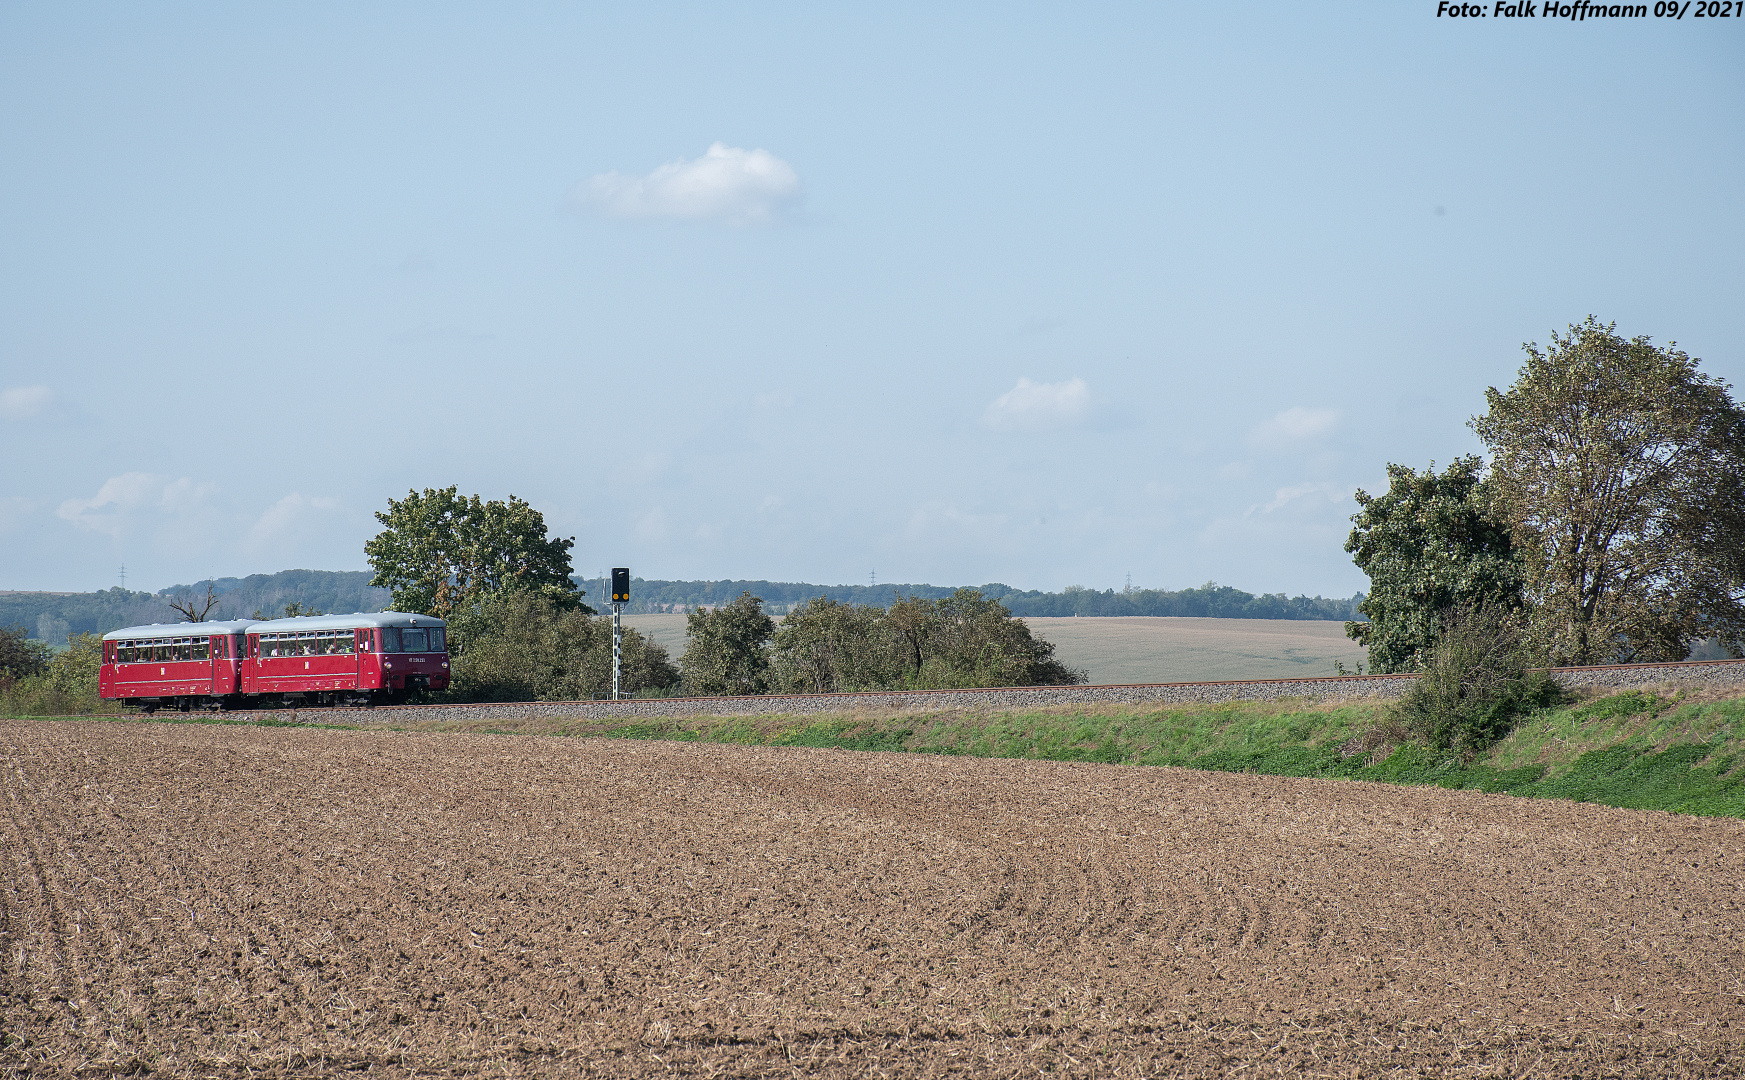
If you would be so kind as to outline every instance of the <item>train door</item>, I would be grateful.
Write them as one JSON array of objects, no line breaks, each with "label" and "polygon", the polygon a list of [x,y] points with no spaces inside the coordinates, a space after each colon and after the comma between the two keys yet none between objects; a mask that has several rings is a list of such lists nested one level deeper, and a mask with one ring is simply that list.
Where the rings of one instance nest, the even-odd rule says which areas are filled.
[{"label": "train door", "polygon": [[354,630],[359,689],[373,689],[379,687],[380,682],[377,676],[380,669],[380,659],[375,656],[371,629],[363,628]]}]

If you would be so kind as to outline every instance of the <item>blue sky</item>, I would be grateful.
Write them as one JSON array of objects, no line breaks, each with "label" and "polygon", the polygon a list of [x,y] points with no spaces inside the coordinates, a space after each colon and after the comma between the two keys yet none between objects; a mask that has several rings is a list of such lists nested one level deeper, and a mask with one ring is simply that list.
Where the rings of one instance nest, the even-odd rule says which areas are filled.
[{"label": "blue sky", "polygon": [[1675,341],[1730,383],[1745,378],[1745,20],[1450,20],[1420,0],[1380,4],[778,5],[5,4],[0,13],[0,426],[0,588],[63,589],[142,587],[289,568],[358,569],[385,500],[425,486],[528,499],[575,548],[578,573],[627,564],[644,577],[1011,584],[1031,588],[1199,585],[1347,596],[1367,584],[1342,550],[1355,488],[1383,488],[1387,461],[1423,466],[1478,449],[1465,421],[1519,369],[1521,348],[1593,313],[1627,333]]}]

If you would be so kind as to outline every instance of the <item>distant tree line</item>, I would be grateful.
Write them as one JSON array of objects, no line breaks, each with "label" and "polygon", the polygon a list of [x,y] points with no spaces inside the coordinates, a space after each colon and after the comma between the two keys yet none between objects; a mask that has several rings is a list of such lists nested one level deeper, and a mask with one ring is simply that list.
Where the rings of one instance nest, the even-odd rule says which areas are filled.
[{"label": "distant tree line", "polygon": [[331,612],[380,611],[389,603],[390,591],[369,586],[371,575],[368,571],[345,572],[298,570],[267,574],[210,579],[149,593],[116,588],[86,593],[31,592],[0,592],[0,626],[24,626],[31,637],[57,647],[65,644],[69,634],[104,633],[127,626],[185,621],[177,605],[197,601],[196,611],[204,610],[208,589],[217,601],[205,614],[208,620],[246,619],[256,611],[277,613],[293,603],[303,610]]},{"label": "distant tree line", "polygon": [[[211,620],[279,617],[284,611],[341,613],[382,611],[394,603],[393,589],[371,585],[373,572],[300,570],[203,580],[150,593],[114,588],[88,593],[0,592],[0,626],[23,626],[30,637],[60,648],[72,634],[106,632],[132,625],[184,621],[187,606]],[[1157,589],[1093,590],[1071,587],[1059,593],[1017,589],[992,582],[976,590],[1018,616],[1154,616],[1330,620],[1361,620],[1362,593],[1348,599],[1249,593],[1213,583],[1177,591]],[[683,613],[729,604],[744,592],[763,598],[765,610],[779,617],[819,597],[850,605],[886,608],[908,597],[940,601],[961,588],[924,585],[835,586],[750,580],[674,581],[635,579],[626,614]],[[571,577],[573,595],[598,597],[603,592],[597,579]],[[401,603],[415,611],[435,606],[408,594]]]},{"label": "distant tree line", "polygon": [[[1001,602],[1011,614],[1031,617],[1154,616],[1347,621],[1364,617],[1357,611],[1364,597],[1362,592],[1348,599],[1251,593],[1209,582],[1203,586],[1176,591],[1144,588],[1100,591],[1071,586],[1060,592],[1021,590],[996,582],[975,588],[984,598]],[[677,581],[634,579],[627,614],[684,613],[727,604],[746,592],[759,597],[768,611],[779,615],[796,610],[817,597],[848,605],[887,608],[909,597],[938,601],[956,594],[962,586],[943,587],[928,585],[822,585],[755,580]],[[580,580],[592,590],[603,589],[598,578]]]}]

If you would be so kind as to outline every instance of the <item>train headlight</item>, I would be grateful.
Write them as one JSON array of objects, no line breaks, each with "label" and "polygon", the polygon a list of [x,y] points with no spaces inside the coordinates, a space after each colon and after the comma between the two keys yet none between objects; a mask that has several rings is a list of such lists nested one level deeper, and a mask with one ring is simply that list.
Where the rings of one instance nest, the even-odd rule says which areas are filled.
[{"label": "train headlight", "polygon": [[441,667],[446,670],[449,666],[449,664],[446,660],[441,663]]},{"label": "train headlight", "polygon": [[384,668],[391,670],[393,665],[391,661],[384,661]]}]

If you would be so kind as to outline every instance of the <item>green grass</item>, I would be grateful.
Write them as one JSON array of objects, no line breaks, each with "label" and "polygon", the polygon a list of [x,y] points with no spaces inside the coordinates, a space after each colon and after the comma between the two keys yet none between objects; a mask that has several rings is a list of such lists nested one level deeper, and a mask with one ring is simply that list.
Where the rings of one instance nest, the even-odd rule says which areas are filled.
[{"label": "green grass", "polygon": [[775,716],[721,718],[699,717],[622,726],[596,725],[569,733],[610,737],[683,739],[751,745],[793,746],[1180,767],[1298,777],[1336,778],[1485,791],[1713,816],[1745,816],[1745,697],[1694,704],[1637,690],[1532,715],[1486,755],[1466,763],[1454,754],[1410,744],[1395,746],[1380,756],[1344,753],[1344,748],[1382,719],[1387,705],[1375,701],[1335,706],[1282,703],[1236,703],[1151,709],[1097,707],[816,719]]},{"label": "green grass", "polygon": [[[1333,705],[1302,702],[1240,702],[1151,708],[1103,705],[1020,710],[946,710],[934,712],[837,714],[826,717],[775,715],[649,719],[617,724],[553,718],[524,721],[426,722],[410,730],[649,739],[1180,767],[1298,777],[1336,778],[1478,790],[1692,814],[1745,817],[1745,697],[1685,701],[1683,693],[1628,691],[1534,714],[1482,757],[1464,763],[1457,755],[1409,744],[1348,756],[1343,749],[1383,720],[1389,704],[1373,700]],[[158,714],[151,721],[319,727],[275,716]]]}]

